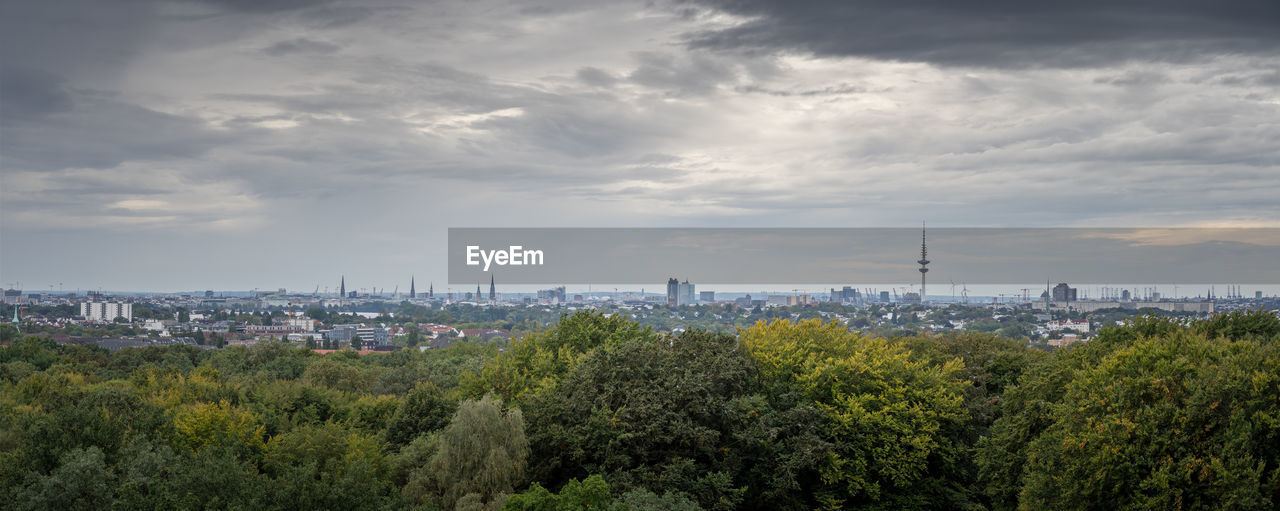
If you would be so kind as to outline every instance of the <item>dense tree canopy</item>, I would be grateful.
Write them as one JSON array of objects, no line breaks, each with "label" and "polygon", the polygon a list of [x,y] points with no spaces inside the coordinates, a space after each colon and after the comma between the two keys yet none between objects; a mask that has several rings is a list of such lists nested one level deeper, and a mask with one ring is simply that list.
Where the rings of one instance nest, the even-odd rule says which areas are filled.
[{"label": "dense tree canopy", "polygon": [[779,509],[1274,509],[1280,500],[1280,318],[1270,312],[1224,314],[1200,322],[1145,318],[1102,330],[1091,341],[1046,353],[996,334],[975,332],[886,338],[858,333],[840,322],[791,318],[745,327],[737,334],[695,330],[662,335],[624,317],[580,312],[503,347],[459,341],[448,348],[362,355],[349,351],[322,355],[281,342],[208,350],[183,345],[112,351],[8,332],[0,354],[0,509],[491,509],[536,510]]}]

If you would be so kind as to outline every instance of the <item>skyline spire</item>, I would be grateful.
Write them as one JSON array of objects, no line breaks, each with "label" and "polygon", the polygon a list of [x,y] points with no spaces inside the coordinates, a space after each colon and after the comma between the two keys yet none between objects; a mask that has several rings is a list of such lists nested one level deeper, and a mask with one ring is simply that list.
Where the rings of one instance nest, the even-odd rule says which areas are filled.
[{"label": "skyline spire", "polygon": [[926,302],[926,275],[929,270],[927,266],[930,262],[927,257],[926,229],[924,221],[922,223],[922,239],[920,260],[916,261],[921,265],[919,271],[921,274],[921,282],[920,301],[922,304]]},{"label": "skyline spire", "polygon": [[409,298],[416,298],[415,277],[411,274],[411,283],[409,293]]},{"label": "skyline spire", "polygon": [[491,274],[491,279],[489,293],[489,301],[495,301],[496,299],[495,287],[495,283],[493,274]]}]

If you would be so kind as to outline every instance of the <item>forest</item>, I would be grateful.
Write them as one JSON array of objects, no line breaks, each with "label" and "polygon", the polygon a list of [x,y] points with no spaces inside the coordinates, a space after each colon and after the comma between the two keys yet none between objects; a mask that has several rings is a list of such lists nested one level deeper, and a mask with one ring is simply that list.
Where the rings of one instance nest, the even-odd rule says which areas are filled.
[{"label": "forest", "polygon": [[61,345],[41,336],[16,337],[0,350],[0,509],[138,509],[704,510],[899,509],[1274,509],[1280,505],[1280,318],[1265,312],[1229,313],[1202,320],[1144,317],[1102,330],[1088,342],[1048,353],[991,333],[963,332],[887,338],[855,332],[842,323],[817,319],[761,321],[734,334],[693,329],[675,335],[658,332],[618,315],[579,312],[502,347],[461,342],[442,349],[361,355],[348,351],[320,355],[279,341],[216,349],[176,346],[106,350],[90,345]]}]

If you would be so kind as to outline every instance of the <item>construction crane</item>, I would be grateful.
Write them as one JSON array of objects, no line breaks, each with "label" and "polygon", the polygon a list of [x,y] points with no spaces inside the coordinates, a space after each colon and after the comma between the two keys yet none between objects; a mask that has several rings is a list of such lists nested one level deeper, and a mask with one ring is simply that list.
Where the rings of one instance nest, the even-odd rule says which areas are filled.
[{"label": "construction crane", "polygon": [[318,297],[319,291],[320,291],[320,287],[318,284],[315,289],[315,291],[313,291],[312,297],[314,298]]},{"label": "construction crane", "polygon": [[1021,290],[1022,292],[1021,303],[1030,303],[1029,292],[1035,290],[1032,288],[1022,288]]},{"label": "construction crane", "polygon": [[968,304],[968,297],[967,284],[962,282],[962,292],[961,290],[962,303]]}]

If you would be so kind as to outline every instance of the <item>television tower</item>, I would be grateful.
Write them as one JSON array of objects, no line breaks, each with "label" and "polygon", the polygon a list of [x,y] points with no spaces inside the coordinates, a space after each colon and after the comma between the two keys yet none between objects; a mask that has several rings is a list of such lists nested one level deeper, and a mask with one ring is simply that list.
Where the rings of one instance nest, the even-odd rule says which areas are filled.
[{"label": "television tower", "polygon": [[921,285],[920,300],[922,304],[926,302],[926,275],[928,271],[927,265],[931,262],[927,258],[926,233],[924,223],[922,223],[922,240],[920,260],[916,261],[922,266],[918,269],[921,274]]}]

